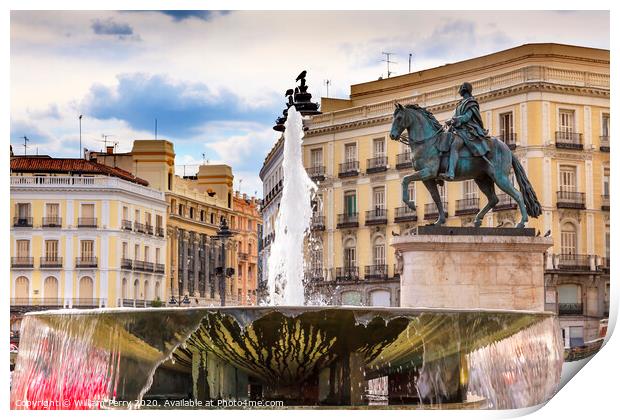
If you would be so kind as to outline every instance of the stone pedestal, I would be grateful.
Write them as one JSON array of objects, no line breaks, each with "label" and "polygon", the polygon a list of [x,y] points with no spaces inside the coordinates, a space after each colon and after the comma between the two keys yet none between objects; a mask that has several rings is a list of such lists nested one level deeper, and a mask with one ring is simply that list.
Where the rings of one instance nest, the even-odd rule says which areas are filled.
[{"label": "stone pedestal", "polygon": [[551,238],[535,237],[531,230],[522,230],[523,236],[516,236],[517,229],[453,228],[436,228],[429,229],[419,228],[417,235],[395,237],[391,244],[396,250],[402,252],[401,297],[401,307],[436,308],[544,311],[544,261],[543,254],[553,243]]}]

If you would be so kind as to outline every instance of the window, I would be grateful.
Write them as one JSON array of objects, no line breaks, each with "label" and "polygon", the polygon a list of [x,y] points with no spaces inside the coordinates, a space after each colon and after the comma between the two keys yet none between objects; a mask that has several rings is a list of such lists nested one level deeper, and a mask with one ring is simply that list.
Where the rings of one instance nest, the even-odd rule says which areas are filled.
[{"label": "window", "polygon": [[136,244],[134,247],[134,259],[136,260],[140,260],[140,248],[139,244]]},{"label": "window", "polygon": [[360,292],[354,291],[348,291],[342,293],[342,305],[361,306],[362,304],[361,296]]},{"label": "window", "polygon": [[184,216],[185,212],[185,206],[183,204],[179,204],[178,209],[178,215],[180,216]]},{"label": "window", "polygon": [[147,262],[149,261],[150,254],[150,250],[149,246],[145,246],[144,249],[144,261]]},{"label": "window", "polygon": [[205,212],[204,210],[200,210],[200,221],[203,222],[205,221]]},{"label": "window", "polygon": [[355,162],[357,159],[357,155],[356,146],[355,142],[350,144],[346,144],[345,147],[345,162]]},{"label": "window", "polygon": [[140,210],[136,209],[135,211],[134,220],[135,223],[139,223],[140,221]]},{"label": "window", "polygon": [[415,182],[411,182],[408,187],[408,189],[409,201],[414,202],[416,201],[416,193]]},{"label": "window", "polygon": [[87,219],[94,219],[95,215],[95,205],[93,204],[82,204],[81,207],[81,217]]},{"label": "window", "polygon": [[608,138],[610,134],[610,129],[609,131],[610,125],[610,115],[606,113],[602,113],[602,119],[601,124],[602,122],[601,131],[601,136],[606,137]]},{"label": "window", "polygon": [[123,259],[127,259],[128,257],[128,244],[127,242],[123,242],[122,245],[122,257]]},{"label": "window", "polygon": [[577,235],[575,225],[571,223],[566,223],[562,226],[561,233],[561,254],[568,255],[573,255],[577,254]]},{"label": "window", "polygon": [[29,297],[29,279],[23,276],[21,276],[16,279],[15,284],[15,298],[20,299],[28,299]]},{"label": "window", "polygon": [[[445,185],[439,186],[438,187],[438,188],[441,199],[442,202],[445,203],[447,202],[447,192],[446,183],[443,184]],[[448,209],[443,209],[446,210]]]},{"label": "window", "polygon": [[370,293],[370,305],[373,306],[389,307],[391,305],[390,298],[390,292],[385,290],[375,290]]},{"label": "window", "polygon": [[193,207],[190,207],[189,210],[189,218],[192,219],[194,218],[194,214],[195,212]]},{"label": "window", "polygon": [[47,261],[57,261],[58,259],[58,240],[46,240],[45,243],[45,257]]},{"label": "window", "polygon": [[81,242],[80,240],[81,257],[84,259],[89,259],[94,257],[94,241],[92,240],[82,240]]},{"label": "window", "polygon": [[16,243],[16,257],[21,258],[27,258],[30,256],[29,249],[30,241],[28,240],[17,240]]},{"label": "window", "polygon": [[609,197],[610,193],[610,169],[608,168],[604,168],[603,173],[603,195],[607,197]]},{"label": "window", "polygon": [[210,223],[213,224],[214,224],[214,221],[215,215],[216,214],[212,213],[210,215]]},{"label": "window", "polygon": [[163,219],[161,215],[156,215],[156,227],[158,228],[162,228],[163,223]]},{"label": "window", "polygon": [[155,251],[155,263],[159,264],[160,262],[161,254],[161,250],[160,248],[156,248]]},{"label": "window", "polygon": [[248,254],[251,255],[252,255],[252,243],[248,243]]},{"label": "window", "polygon": [[356,267],[356,245],[354,240],[350,238],[345,242],[344,251],[344,264],[345,268],[352,268]]},{"label": "window", "polygon": [[152,222],[151,213],[145,212],[145,224],[148,226],[152,226]]},{"label": "window", "polygon": [[168,173],[168,180],[167,184],[168,190],[172,190],[172,181],[173,177],[172,173]]},{"label": "window", "polygon": [[50,276],[45,279],[44,284],[44,299],[49,300],[53,300],[58,299],[58,280],[54,277]]},{"label": "window", "polygon": [[378,237],[375,241],[373,247],[373,264],[376,266],[381,266],[385,265],[385,241],[383,237]]},{"label": "window", "polygon": [[560,178],[559,182],[560,190],[570,192],[576,192],[577,188],[576,187],[576,177],[577,179],[576,171],[576,167],[565,165],[561,165],[560,168]]},{"label": "window", "polygon": [[346,191],[344,197],[344,204],[345,214],[350,216],[355,214],[357,213],[356,198],[356,192],[354,191]]},{"label": "window", "polygon": [[94,296],[94,291],[93,282],[92,278],[88,277],[82,277],[79,282],[79,298],[82,300],[92,300]]},{"label": "window", "polygon": [[319,167],[323,165],[323,159],[322,150],[323,149],[320,148],[316,149],[312,149],[311,152],[311,166],[317,168],[315,167]]},{"label": "window", "polygon": [[127,299],[128,297],[128,283],[126,278],[123,278],[122,281],[121,298],[123,299]]},{"label": "window", "polygon": [[383,187],[377,187],[373,189],[373,209],[378,210],[383,210],[385,207],[385,188]]},{"label": "window", "polygon": [[31,211],[31,207],[30,203],[18,203],[17,205],[17,209],[16,211],[19,219],[26,219],[30,217]]},{"label": "window", "polygon": [[378,139],[374,139],[373,142],[373,157],[377,158],[378,157],[384,157],[385,155],[385,141],[382,137]]},{"label": "window", "polygon": [[478,190],[477,185],[476,185],[474,180],[468,180],[463,182],[463,197],[466,199],[474,199],[478,197]]},{"label": "window", "polygon": [[569,110],[559,109],[559,130],[561,133],[570,134],[575,132],[575,128],[574,123],[575,120],[574,115],[575,114],[573,110]]},{"label": "window", "polygon": [[499,114],[499,134],[501,138],[505,141],[510,139],[512,135],[513,131],[513,112],[507,112]]},{"label": "window", "polygon": [[606,258],[609,265],[610,255],[610,237],[609,226],[606,227],[605,238],[605,246]]},{"label": "window", "polygon": [[51,218],[58,218],[60,214],[59,209],[59,204],[57,203],[46,203],[46,217]]}]

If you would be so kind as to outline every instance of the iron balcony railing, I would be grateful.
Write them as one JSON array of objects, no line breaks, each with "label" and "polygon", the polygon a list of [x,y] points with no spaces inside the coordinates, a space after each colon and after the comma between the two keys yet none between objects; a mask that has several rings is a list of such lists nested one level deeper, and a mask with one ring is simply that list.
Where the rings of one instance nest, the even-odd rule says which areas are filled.
[{"label": "iron balcony railing", "polygon": [[121,258],[121,269],[127,269],[131,270],[133,267],[133,263],[131,259],[125,258]]},{"label": "iron balcony railing", "polygon": [[62,218],[60,217],[43,217],[42,220],[42,226],[51,228],[52,227],[61,227],[62,225]]},{"label": "iron balcony railing", "polygon": [[411,153],[409,152],[403,152],[405,153],[397,154],[396,159],[396,169],[400,169],[411,168],[412,166],[411,157]]},{"label": "iron balcony railing", "polygon": [[557,148],[576,149],[583,149],[582,134],[568,131],[557,131],[555,134],[555,143]]},{"label": "iron balcony railing", "polygon": [[591,267],[591,256],[583,254],[557,254],[556,257],[556,267],[561,270],[584,271],[590,271]]},{"label": "iron balcony railing", "polygon": [[417,214],[416,210],[411,208],[407,206],[402,206],[404,207],[399,207],[395,209],[395,213],[394,222],[400,222],[417,221]]},{"label": "iron balcony railing", "polygon": [[164,228],[162,227],[156,227],[156,235],[160,237],[164,237]]},{"label": "iron balcony railing", "polygon": [[359,272],[358,267],[336,267],[336,281],[355,281],[359,280]]},{"label": "iron balcony railing", "polygon": [[610,198],[609,194],[603,194],[601,197],[601,209],[605,211],[610,211]]},{"label": "iron balcony railing", "polygon": [[81,268],[96,268],[98,265],[98,261],[97,257],[76,257],[76,267]]},{"label": "iron balcony railing", "polygon": [[349,162],[340,163],[339,166],[339,177],[343,177],[356,176],[359,174],[359,161],[347,161]]},{"label": "iron balcony railing", "polygon": [[63,265],[63,257],[59,256],[47,256],[43,257],[40,257],[40,267],[45,268],[61,268]]},{"label": "iron balcony railing", "polygon": [[459,216],[460,215],[475,214],[479,212],[480,208],[480,200],[477,196],[473,198],[468,198],[456,200],[455,215]]},{"label": "iron balcony railing", "polygon": [[14,268],[33,268],[34,266],[34,258],[32,257],[12,257],[11,260],[11,266]]},{"label": "iron balcony railing", "polygon": [[609,152],[610,150],[610,143],[609,136],[600,136],[600,150],[602,151]]},{"label": "iron balcony railing", "polygon": [[146,233],[146,229],[144,224],[138,222],[134,222],[134,229],[136,232],[145,233]]},{"label": "iron balcony railing", "polygon": [[132,222],[129,220],[123,219],[121,222],[121,226],[123,230],[127,230],[131,231],[132,229]]},{"label": "iron balcony railing", "polygon": [[493,211],[509,210],[513,210],[518,208],[517,204],[511,196],[505,193],[502,193],[497,195],[499,201],[493,209]]},{"label": "iron balcony railing", "polygon": [[10,306],[36,306],[41,307],[56,308],[63,307],[64,303],[63,299],[55,298],[40,298],[36,299],[26,298],[10,298]]},{"label": "iron balcony railing", "polygon": [[357,227],[359,226],[358,217],[358,213],[345,213],[343,214],[338,214],[337,221],[337,228],[348,228]]},{"label": "iron balcony railing", "polygon": [[325,230],[325,218],[323,215],[319,214],[313,214],[311,221],[311,229],[317,231]]},{"label": "iron balcony railing", "polygon": [[133,259],[133,269],[139,271],[145,271],[145,263],[144,261],[135,259],[134,261]]},{"label": "iron balcony railing", "polygon": [[561,190],[557,192],[557,199],[556,203],[558,208],[584,209],[585,209],[585,193],[578,192],[572,191],[565,191]]},{"label": "iron balcony railing", "polygon": [[558,305],[558,314],[561,315],[579,315],[583,314],[583,304],[581,303],[561,303],[561,301]]},{"label": "iron balcony railing", "polygon": [[387,224],[387,209],[383,208],[377,208],[373,210],[366,211],[365,225],[369,226],[374,225]]},{"label": "iron balcony railing", "polygon": [[31,306],[31,299],[29,298],[11,298],[10,301],[10,306]]},{"label": "iron balcony railing", "polygon": [[384,280],[388,278],[388,265],[371,265],[369,266],[365,266],[365,273],[364,277],[368,280]]},{"label": "iron balcony railing", "polygon": [[388,159],[387,156],[378,156],[368,159],[367,160],[367,166],[366,173],[375,173],[385,171],[387,170]]},{"label": "iron balcony railing", "polygon": [[315,166],[313,167],[307,168],[307,171],[308,175],[312,180],[317,181],[321,181],[325,179],[325,166]]},{"label": "iron balcony railing", "polygon": [[155,271],[154,270],[154,263],[152,262],[145,261],[144,264],[144,271],[151,272]]},{"label": "iron balcony railing", "polygon": [[96,228],[97,226],[97,218],[78,218],[78,227],[81,228]]},{"label": "iron balcony railing", "polygon": [[516,143],[517,137],[516,133],[505,133],[499,135],[498,138],[499,139],[503,142],[513,151],[516,147]]},{"label": "iron balcony railing", "polygon": [[33,225],[33,218],[31,217],[18,216],[13,218],[13,226],[16,227],[32,227]]},{"label": "iron balcony railing", "polygon": [[[439,213],[437,207],[434,203],[426,203],[425,206],[424,219],[427,220],[434,219],[438,217]],[[446,218],[448,215],[448,203],[446,202],[442,202],[442,204]]]},{"label": "iron balcony railing", "polygon": [[609,271],[610,267],[610,259],[607,257],[600,257],[599,260],[599,262],[597,266],[597,269],[607,271]]},{"label": "iron balcony railing", "polygon": [[152,226],[153,225],[147,224],[145,226],[146,233],[152,235],[153,235],[154,231],[154,227]]},{"label": "iron balcony railing", "polygon": [[99,300],[94,298],[77,298],[72,300],[72,307],[75,308],[92,308],[99,307]]},{"label": "iron balcony railing", "polygon": [[154,272],[156,273],[163,274],[165,271],[165,265],[161,263],[155,263],[155,265]]}]

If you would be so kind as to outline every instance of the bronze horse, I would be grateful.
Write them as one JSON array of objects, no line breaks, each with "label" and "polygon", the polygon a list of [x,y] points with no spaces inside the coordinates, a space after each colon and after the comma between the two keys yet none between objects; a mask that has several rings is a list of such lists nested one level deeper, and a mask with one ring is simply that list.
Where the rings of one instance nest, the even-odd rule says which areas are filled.
[{"label": "bronze horse", "polygon": [[[473,156],[465,146],[461,150],[456,168],[454,181],[461,181],[473,179],[487,198],[487,205],[478,212],[473,226],[479,227],[486,213],[500,202],[495,192],[495,184],[516,201],[521,213],[521,219],[516,228],[524,228],[529,216],[536,218],[542,214],[541,206],[522,166],[507,145],[495,137],[489,141],[490,151],[490,160],[486,161],[481,157]],[[437,184],[443,182],[438,176],[442,162],[442,158],[454,133],[445,131],[443,127],[429,111],[415,104],[406,106],[396,103],[390,137],[394,140],[399,140],[404,130],[408,131],[407,142],[410,148],[412,165],[415,172],[404,177],[402,183],[402,199],[407,206],[415,211],[415,203],[409,201],[408,185],[413,181],[422,181],[437,207],[439,215],[435,225],[443,225],[446,219]],[[521,193],[513,185],[510,178],[511,167],[513,170]]]}]

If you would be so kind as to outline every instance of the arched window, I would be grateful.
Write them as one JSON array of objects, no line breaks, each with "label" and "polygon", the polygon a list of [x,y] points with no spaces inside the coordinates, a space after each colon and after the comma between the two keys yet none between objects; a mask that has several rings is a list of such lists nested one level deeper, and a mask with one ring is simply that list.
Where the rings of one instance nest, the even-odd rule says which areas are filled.
[{"label": "arched window", "polygon": [[577,284],[563,284],[558,286],[558,311],[559,315],[583,315],[582,294],[581,286]]},{"label": "arched window", "polygon": [[122,280],[121,299],[128,299],[128,283],[126,278],[123,278]]},{"label": "arched window", "polygon": [[133,299],[138,299],[140,298],[139,287],[139,281],[137,278],[134,282]]},{"label": "arched window", "polygon": [[345,305],[358,306],[362,306],[361,293],[357,291],[347,291],[342,293],[341,298],[342,296],[342,304]]},{"label": "arched window", "polygon": [[[21,300],[25,300],[29,299],[29,279],[23,276],[21,276],[16,279],[15,284],[15,298]],[[27,303],[26,301],[22,303]]]},{"label": "arched window", "polygon": [[387,307],[391,306],[390,297],[390,292],[385,290],[375,290],[370,293],[370,306],[378,306]]},{"label": "arched window", "polygon": [[149,281],[147,280],[145,280],[144,285],[144,292],[145,300],[151,300],[151,296],[149,288]]},{"label": "arched window", "polygon": [[385,266],[385,239],[381,236],[377,236],[374,241],[373,246],[373,265],[378,266]]},{"label": "arched window", "polygon": [[561,254],[566,255],[573,255],[577,254],[577,231],[575,226],[573,223],[567,222],[562,225],[561,234]]},{"label": "arched window", "polygon": [[50,304],[54,305],[57,304],[58,298],[58,292],[59,290],[58,285],[58,281],[55,277],[51,276],[44,279],[44,299],[46,304]]},{"label": "arched window", "polygon": [[343,256],[344,260],[343,262],[345,267],[348,268],[356,267],[356,243],[353,238],[349,238],[345,241],[344,248],[344,254]]},{"label": "arched window", "polygon": [[158,281],[156,281],[155,285],[155,289],[154,291],[155,295],[155,299],[157,299],[161,300],[160,291],[160,282]]},{"label": "arched window", "polygon": [[79,284],[79,298],[83,304],[89,304],[88,302],[94,300],[94,286],[92,278],[85,276],[80,279]]}]

